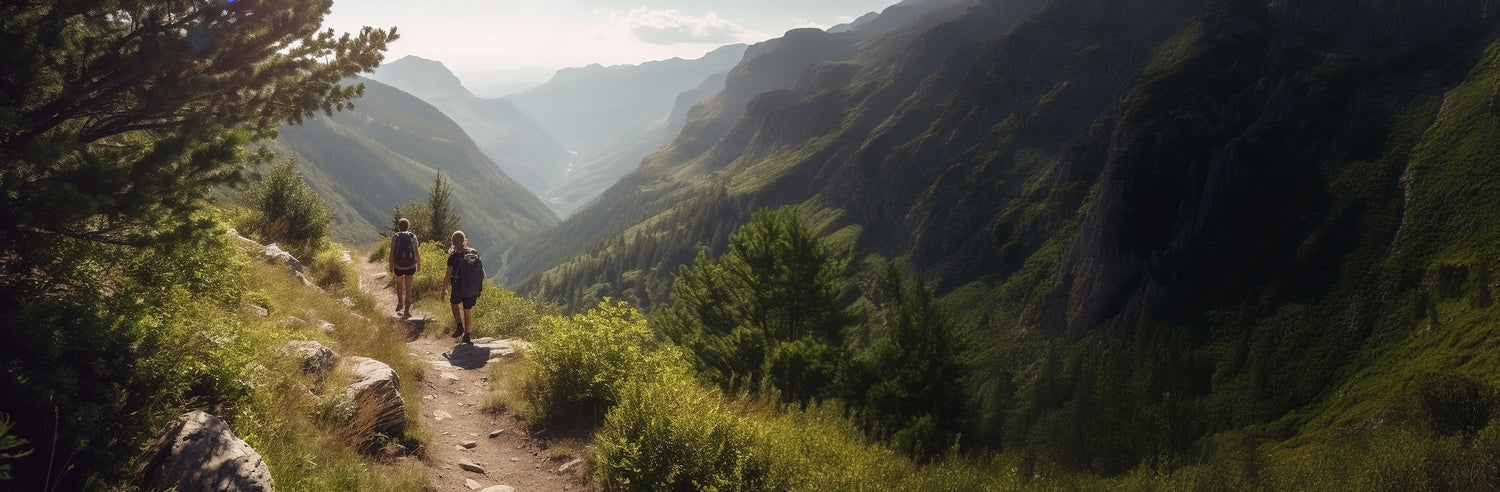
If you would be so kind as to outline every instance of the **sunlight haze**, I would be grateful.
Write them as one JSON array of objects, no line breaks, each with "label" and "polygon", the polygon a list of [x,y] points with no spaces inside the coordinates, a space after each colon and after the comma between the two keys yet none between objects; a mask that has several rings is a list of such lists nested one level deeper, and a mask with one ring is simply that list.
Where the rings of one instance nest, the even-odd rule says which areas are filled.
[{"label": "sunlight haze", "polygon": [[412,55],[440,61],[468,82],[473,75],[536,73],[597,63],[602,65],[633,64],[676,57],[692,59],[724,44],[761,42],[797,27],[827,28],[894,5],[898,0],[829,0],[818,2],[795,0],[630,1],[612,0],[565,0],[534,2],[475,0],[441,0],[421,3],[408,0],[339,0],[323,25],[336,31],[356,33],[362,25],[380,28],[397,27],[401,38],[390,46],[386,61]]}]

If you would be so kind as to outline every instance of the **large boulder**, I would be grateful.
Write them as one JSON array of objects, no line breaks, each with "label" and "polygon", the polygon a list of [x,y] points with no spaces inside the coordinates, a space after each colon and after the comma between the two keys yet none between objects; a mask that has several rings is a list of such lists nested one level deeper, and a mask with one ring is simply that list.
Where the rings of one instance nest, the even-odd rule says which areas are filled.
[{"label": "large boulder", "polygon": [[153,449],[146,473],[146,489],[151,490],[175,489],[182,492],[203,491],[274,491],[272,478],[268,466],[257,452],[236,436],[227,424],[217,417],[201,411],[193,411],[181,416],[165,431]]},{"label": "large boulder", "polygon": [[400,433],[405,427],[404,401],[399,391],[399,379],[397,373],[385,363],[369,358],[357,356],[346,357],[351,365],[352,382],[343,393],[344,400],[353,404],[352,412],[356,422],[374,432],[392,435]]},{"label": "large boulder", "polygon": [[289,342],[282,347],[282,353],[286,356],[294,356],[302,358],[300,366],[303,372],[309,374],[323,375],[332,369],[339,360],[339,355],[329,348],[316,341],[297,340]]},{"label": "large boulder", "polygon": [[298,260],[290,253],[282,249],[277,245],[273,243],[264,247],[262,251],[262,258],[269,262],[274,264],[278,263],[285,264],[291,268],[295,273],[302,273],[304,269],[302,263]]}]

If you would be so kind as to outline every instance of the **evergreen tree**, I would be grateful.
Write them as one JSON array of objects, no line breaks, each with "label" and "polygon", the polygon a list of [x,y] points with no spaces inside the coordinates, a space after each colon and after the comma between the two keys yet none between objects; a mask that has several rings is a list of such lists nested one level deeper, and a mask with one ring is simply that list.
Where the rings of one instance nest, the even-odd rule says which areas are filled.
[{"label": "evergreen tree", "polygon": [[[332,0],[0,2],[0,143],[0,267],[0,313],[14,329],[0,330],[0,355],[7,377],[0,379],[0,407],[19,423],[15,433],[38,447],[14,468],[14,490],[125,489],[139,484],[130,462],[147,436],[188,405],[212,407],[235,402],[244,386],[227,372],[203,371],[237,352],[231,348],[205,348],[204,330],[234,331],[209,314],[237,310],[243,286],[233,248],[207,232],[211,222],[197,214],[214,186],[239,183],[244,169],[270,160],[267,151],[247,151],[248,144],[274,137],[279,125],[351,106],[364,87],[342,85],[351,76],[377,68],[395,31],[367,29],[353,36],[319,30]],[[56,475],[68,462],[87,465]],[[56,456],[58,469],[38,459]]]},{"label": "evergreen tree", "polygon": [[379,66],[386,43],[396,38],[396,32],[366,28],[355,37],[317,30],[332,0],[269,0],[230,2],[220,0],[193,2],[143,1],[117,2],[8,2],[0,7],[0,67],[0,152],[0,207],[8,211],[0,221],[0,247],[18,248],[17,242],[36,236],[63,236],[114,244],[147,244],[168,233],[186,234],[207,224],[190,219],[212,186],[236,182],[245,162],[267,158],[266,154],[246,155],[246,143],[274,137],[279,124],[299,122],[317,112],[348,108],[364,87],[340,85],[341,80]]},{"label": "evergreen tree", "polygon": [[847,358],[842,333],[853,317],[840,300],[848,253],[825,245],[791,206],[774,210],[765,209],[755,213],[750,221],[730,236],[728,251],[716,261],[701,250],[691,268],[683,267],[674,286],[674,301],[662,309],[657,318],[658,329],[688,350],[695,366],[722,387],[757,389],[763,381],[776,386],[788,400],[803,401],[828,394],[837,371]]},{"label": "evergreen tree", "polygon": [[941,453],[954,443],[962,427],[966,397],[963,383],[970,370],[958,359],[963,349],[951,325],[934,304],[932,290],[920,276],[907,273],[907,267],[895,261],[879,265],[879,287],[886,305],[882,307],[886,335],[874,345],[871,366],[873,381],[865,395],[864,406],[860,413],[867,425],[879,434],[891,438],[897,448],[920,460],[927,460]]},{"label": "evergreen tree", "polygon": [[429,192],[427,203],[428,218],[426,228],[435,240],[446,241],[451,233],[460,229],[460,217],[450,204],[451,190],[442,172],[438,171],[433,188]]}]

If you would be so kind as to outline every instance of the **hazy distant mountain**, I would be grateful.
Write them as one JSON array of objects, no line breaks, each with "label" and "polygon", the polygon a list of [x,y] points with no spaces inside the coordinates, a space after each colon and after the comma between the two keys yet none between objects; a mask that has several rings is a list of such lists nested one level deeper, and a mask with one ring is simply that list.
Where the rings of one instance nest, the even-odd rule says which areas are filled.
[{"label": "hazy distant mountain", "polygon": [[413,96],[379,82],[363,79],[365,95],[356,101],[355,109],[315,117],[299,125],[283,126],[272,148],[282,155],[295,154],[301,162],[300,169],[312,187],[322,195],[335,210],[334,235],[337,240],[359,244],[371,241],[389,224],[394,205],[426,197],[439,170],[444,171],[453,187],[452,200],[462,219],[462,225],[478,249],[496,251],[510,247],[521,233],[556,223],[556,216],[534,196],[495,166],[458,125],[433,106]]},{"label": "hazy distant mountain", "polygon": [[560,181],[541,194],[548,205],[565,215],[592,199],[626,173],[636,168],[643,158],[665,145],[677,131],[670,117],[675,108],[687,108],[722,88],[722,74],[738,62],[745,49],[744,45],[724,46],[694,60],[673,59],[633,65],[603,66],[595,65],[558,71],[553,78],[541,86],[507,97],[576,153],[571,166]]},{"label": "hazy distant mountain", "polygon": [[405,91],[436,107],[459,125],[487,156],[509,176],[539,196],[559,183],[568,169],[569,155],[564,146],[526,114],[506,100],[481,98],[473,95],[441,62],[410,56],[382,65],[370,77]]}]

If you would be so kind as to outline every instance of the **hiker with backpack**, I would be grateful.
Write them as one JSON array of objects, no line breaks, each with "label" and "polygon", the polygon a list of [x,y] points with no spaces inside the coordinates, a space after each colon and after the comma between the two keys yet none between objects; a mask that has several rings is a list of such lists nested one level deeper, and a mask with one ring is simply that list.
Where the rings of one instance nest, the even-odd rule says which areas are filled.
[{"label": "hiker with backpack", "polygon": [[410,231],[410,220],[401,217],[397,222],[398,232],[392,237],[388,264],[394,279],[397,301],[396,310],[399,315],[410,317],[410,308],[413,301],[411,294],[411,289],[414,276],[421,269],[421,258],[418,249],[419,242],[414,233]]},{"label": "hiker with backpack", "polygon": [[440,296],[447,294],[447,288],[451,285],[453,292],[449,298],[456,325],[455,330],[451,336],[455,338],[461,336],[463,344],[472,344],[471,337],[473,324],[472,317],[472,309],[481,293],[485,275],[478,251],[468,247],[465,233],[455,230],[450,239],[450,247],[445,278],[450,280],[443,283],[443,291]]}]

